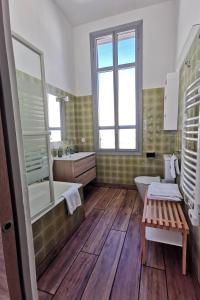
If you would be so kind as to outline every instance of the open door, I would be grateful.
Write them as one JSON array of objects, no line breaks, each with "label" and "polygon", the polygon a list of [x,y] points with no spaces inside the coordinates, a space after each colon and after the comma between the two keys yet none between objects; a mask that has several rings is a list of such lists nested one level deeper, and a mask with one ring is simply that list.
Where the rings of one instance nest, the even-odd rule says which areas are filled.
[{"label": "open door", "polygon": [[38,299],[33,244],[32,231],[29,207],[27,200],[27,189],[24,185],[23,180],[24,175],[22,170],[24,170],[22,155],[23,150],[20,132],[20,124],[18,107],[16,106],[17,100],[17,93],[16,78],[10,24],[8,0],[0,0],[0,224],[1,228],[0,233],[0,279],[1,283],[0,288],[0,299],[16,300],[27,299],[33,300]]},{"label": "open door", "polygon": [[0,209],[0,222],[1,226],[0,239],[0,279],[1,277],[0,286],[0,298],[5,299],[22,299],[22,289],[20,281],[20,273],[19,268],[17,251],[16,244],[15,232],[13,215],[9,182],[7,165],[6,161],[5,142],[4,138],[2,122],[1,113],[0,114],[0,188],[1,192]]}]

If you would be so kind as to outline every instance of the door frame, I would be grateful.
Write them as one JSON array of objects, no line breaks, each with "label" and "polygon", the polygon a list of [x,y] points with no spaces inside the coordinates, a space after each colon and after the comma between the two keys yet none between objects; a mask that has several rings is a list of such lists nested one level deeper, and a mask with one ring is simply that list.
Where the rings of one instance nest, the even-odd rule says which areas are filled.
[{"label": "door frame", "polygon": [[[18,99],[15,67],[12,43],[12,38],[10,25],[9,6],[7,0],[0,0],[0,74],[2,89],[2,98],[0,104],[4,139],[10,194],[10,198],[7,197],[13,212],[13,222],[15,231],[16,245],[17,250],[15,259],[17,260],[19,277],[18,284],[20,287],[22,296],[21,299],[33,300],[38,299],[35,263],[35,259],[33,241],[30,211],[28,200],[28,189],[26,183],[23,153],[21,129]],[[14,273],[13,265],[10,263],[11,261],[10,257],[5,256],[5,262],[9,289],[12,288],[12,277],[10,272]],[[5,254],[7,250],[7,247],[5,243]],[[17,299],[15,294],[15,298],[10,299]],[[4,238],[3,240],[3,247],[4,245]],[[14,238],[12,242],[14,245]]]}]

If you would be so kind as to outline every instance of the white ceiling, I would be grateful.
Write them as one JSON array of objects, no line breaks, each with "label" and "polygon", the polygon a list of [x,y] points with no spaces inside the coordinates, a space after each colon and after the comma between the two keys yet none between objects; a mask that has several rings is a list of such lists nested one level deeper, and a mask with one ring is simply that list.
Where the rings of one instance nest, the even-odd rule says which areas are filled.
[{"label": "white ceiling", "polygon": [[71,24],[75,26],[93,21],[103,18],[122,13],[131,10],[140,8],[167,1],[168,0],[54,0],[59,6],[67,17]]}]

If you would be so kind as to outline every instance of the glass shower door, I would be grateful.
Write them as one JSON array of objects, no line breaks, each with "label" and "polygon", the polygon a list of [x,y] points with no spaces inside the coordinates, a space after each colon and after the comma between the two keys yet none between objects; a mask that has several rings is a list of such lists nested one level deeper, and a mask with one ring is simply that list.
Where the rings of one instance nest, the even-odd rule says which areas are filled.
[{"label": "glass shower door", "polygon": [[47,102],[45,85],[44,70],[43,56],[42,52],[17,35],[13,34],[13,44],[16,72],[19,103],[21,124],[23,140],[24,157],[26,178],[28,186],[30,210],[32,219],[33,218],[37,217],[40,213],[48,208],[54,201],[53,184],[51,163],[48,121]]}]

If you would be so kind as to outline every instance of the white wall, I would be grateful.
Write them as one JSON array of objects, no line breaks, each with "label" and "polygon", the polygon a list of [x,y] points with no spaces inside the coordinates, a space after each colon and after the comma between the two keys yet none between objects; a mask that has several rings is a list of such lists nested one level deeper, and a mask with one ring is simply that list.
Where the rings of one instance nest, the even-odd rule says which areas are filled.
[{"label": "white wall", "polygon": [[12,30],[20,35],[35,46],[44,52],[46,77],[47,82],[59,88],[61,88],[69,92],[75,93],[74,74],[73,38],[73,33],[71,25],[70,25],[60,9],[54,4],[52,0],[9,0],[10,7],[11,23]]},{"label": "white wall", "polygon": [[192,27],[192,25],[199,23],[200,25],[200,0],[178,0],[178,22],[177,27],[178,25],[177,36],[177,57],[179,56],[188,37],[190,31]]},{"label": "white wall", "polygon": [[157,5],[156,5],[132,11],[93,22],[79,26],[74,28],[74,40],[75,64],[76,92],[77,96],[90,95],[91,93],[91,81],[90,58],[89,33],[95,31],[111,27],[117,25],[124,24],[138,20],[143,19],[143,28],[144,26],[143,38],[143,88],[154,88],[163,86],[166,78],[166,73],[174,70],[175,66],[176,40],[176,4],[174,0]]}]

